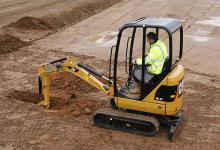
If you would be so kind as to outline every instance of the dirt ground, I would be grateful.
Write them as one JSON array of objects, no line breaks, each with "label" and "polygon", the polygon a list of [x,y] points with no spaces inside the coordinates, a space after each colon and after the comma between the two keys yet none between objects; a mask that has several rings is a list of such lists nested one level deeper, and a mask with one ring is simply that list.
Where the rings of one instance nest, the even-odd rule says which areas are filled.
[{"label": "dirt ground", "polygon": [[[217,150],[220,145],[220,104],[219,100],[220,92],[219,46],[220,24],[220,2],[216,0],[179,1],[171,0],[109,0],[54,0],[48,1],[40,0],[36,1],[30,0],[5,0],[0,2],[0,70],[0,100],[0,150],[49,149],[58,150],[62,149],[73,150],[95,149],[100,150],[118,150],[167,149],[171,150],[184,149]],[[158,16],[179,18],[183,23],[184,31],[184,50],[182,62],[186,72],[184,88],[184,102],[183,109],[185,113],[185,119],[181,131],[173,142],[168,141],[167,130],[162,127],[156,136],[150,137],[94,127],[92,123],[92,115],[99,109],[103,107],[109,107],[109,97],[72,75],[67,73],[58,74],[51,77],[50,93],[51,97],[51,109],[46,109],[36,105],[42,97],[38,95],[37,76],[36,70],[39,65],[65,56],[74,55],[78,57],[81,62],[93,67],[98,71],[108,74],[108,67],[109,49],[115,41],[115,36],[119,27],[131,20],[143,16]],[[120,63],[119,68],[120,75],[123,75],[124,65]]]}]

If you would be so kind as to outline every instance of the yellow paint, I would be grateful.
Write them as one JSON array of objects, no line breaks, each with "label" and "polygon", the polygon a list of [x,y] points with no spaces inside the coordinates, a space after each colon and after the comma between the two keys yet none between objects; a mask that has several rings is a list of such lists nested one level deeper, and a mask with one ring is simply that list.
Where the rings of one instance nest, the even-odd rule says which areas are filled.
[{"label": "yellow paint", "polygon": [[104,85],[105,85],[92,75],[89,73],[84,69],[78,66],[78,60],[74,57],[70,57],[62,63],[60,68],[57,69],[55,66],[49,64],[45,65],[41,65],[38,69],[38,74],[42,80],[43,86],[43,91],[44,99],[37,105],[42,105],[49,108],[50,106],[49,86],[49,77],[52,73],[53,74],[61,72],[69,72],[73,74],[90,84],[98,89],[103,92],[110,95],[111,96],[113,96],[113,90],[112,86],[108,91],[104,89]]},{"label": "yellow paint", "polygon": [[[155,95],[160,86],[163,85],[170,86],[179,85],[180,81],[184,78],[184,70],[182,66],[178,65],[177,65],[157,86],[141,101],[128,99],[124,98],[115,97],[115,102],[117,106],[117,107],[127,109],[135,110],[139,111],[144,112],[155,114],[166,115],[173,115],[177,114],[180,109],[182,108],[183,96],[178,97],[178,95],[170,95],[172,96],[170,97],[175,97],[175,101],[173,102],[157,101],[159,100],[154,99],[155,97]],[[178,90],[177,93],[178,94]]]},{"label": "yellow paint", "polygon": [[109,90],[104,89],[104,84],[84,69],[78,66],[78,61],[77,59],[73,57],[69,57],[67,60],[62,63],[61,68],[57,69],[56,67],[50,67],[48,70],[46,65],[41,65],[38,69],[38,74],[42,80],[43,84],[43,90],[44,100],[39,103],[39,105],[41,105],[45,106],[49,108],[50,104],[49,87],[49,75],[52,74],[62,72],[69,72],[75,75],[101,91],[114,98],[117,107],[122,108],[140,111],[150,113],[164,115],[174,115],[180,110],[182,106],[183,96],[177,97],[179,96],[173,95],[169,96],[173,98],[176,96],[176,98],[174,102],[168,102],[156,100],[154,99],[157,91],[160,87],[161,85],[172,86],[179,85],[180,81],[184,78],[184,70],[182,66],[180,65],[175,66],[175,68],[156,86],[142,101],[127,99],[126,98],[114,97],[114,88],[113,85],[114,84],[110,85]]}]

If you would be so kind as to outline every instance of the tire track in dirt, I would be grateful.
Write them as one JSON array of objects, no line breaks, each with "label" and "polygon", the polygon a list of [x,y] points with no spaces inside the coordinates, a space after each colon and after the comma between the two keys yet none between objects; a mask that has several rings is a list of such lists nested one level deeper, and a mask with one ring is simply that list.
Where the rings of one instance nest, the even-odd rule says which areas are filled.
[{"label": "tire track in dirt", "polygon": [[12,7],[26,4],[31,0],[27,0],[27,1],[22,2],[18,2],[12,3],[11,1],[11,3],[7,5],[8,4],[4,5],[4,3],[0,5],[2,5],[0,8],[1,9],[9,8]]},{"label": "tire track in dirt", "polygon": [[[90,1],[84,1],[77,3],[74,7],[55,14],[47,14],[46,16],[38,17],[34,17],[26,16],[17,20],[17,21],[5,26],[1,29],[0,36],[1,36],[0,41],[1,46],[0,47],[0,55],[14,51],[17,51],[19,47],[20,48],[24,46],[30,45],[33,42],[40,39],[55,33],[56,32],[61,29],[69,25],[75,24],[91,16],[96,14],[117,3],[121,1],[122,0],[114,0],[110,1],[106,0],[94,0]],[[20,42],[14,42],[15,37],[18,41]],[[5,39],[7,39],[8,43],[5,43]],[[24,43],[27,42],[27,45],[20,43]],[[7,37],[11,36],[11,38]]]}]

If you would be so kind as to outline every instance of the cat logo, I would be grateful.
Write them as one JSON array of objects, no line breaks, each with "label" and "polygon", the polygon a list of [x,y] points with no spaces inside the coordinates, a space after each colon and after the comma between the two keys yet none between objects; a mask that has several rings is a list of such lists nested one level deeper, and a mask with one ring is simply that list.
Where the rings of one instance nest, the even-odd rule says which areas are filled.
[{"label": "cat logo", "polygon": [[178,87],[178,92],[179,96],[181,96],[183,92],[184,86],[184,80],[181,80]]}]

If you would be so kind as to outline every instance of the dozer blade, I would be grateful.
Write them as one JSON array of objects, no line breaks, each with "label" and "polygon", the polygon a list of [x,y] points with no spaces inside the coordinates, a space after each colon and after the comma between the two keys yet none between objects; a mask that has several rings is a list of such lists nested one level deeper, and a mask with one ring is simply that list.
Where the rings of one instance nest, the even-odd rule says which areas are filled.
[{"label": "dozer blade", "polygon": [[173,141],[180,129],[182,125],[184,117],[183,112],[184,111],[182,111],[178,113],[177,118],[175,118],[175,121],[174,119],[171,127],[169,131],[169,138],[172,142]]},{"label": "dozer blade", "polygon": [[157,119],[153,117],[145,116],[137,114],[130,113],[119,110],[108,109],[104,109],[97,112],[93,117],[94,125],[99,127],[112,129],[122,131],[150,136],[155,135],[159,130],[159,123]]}]

